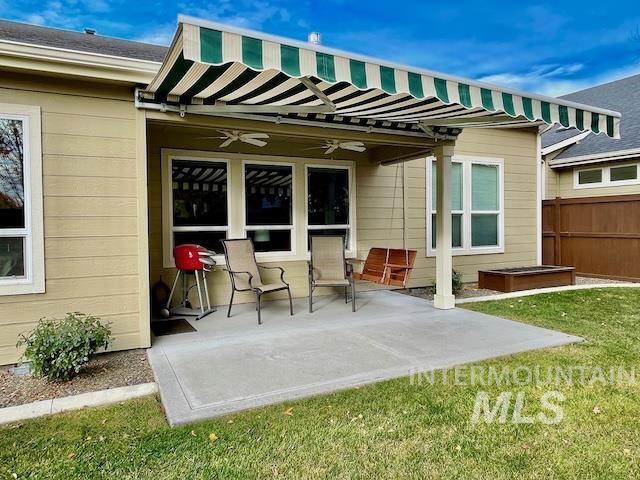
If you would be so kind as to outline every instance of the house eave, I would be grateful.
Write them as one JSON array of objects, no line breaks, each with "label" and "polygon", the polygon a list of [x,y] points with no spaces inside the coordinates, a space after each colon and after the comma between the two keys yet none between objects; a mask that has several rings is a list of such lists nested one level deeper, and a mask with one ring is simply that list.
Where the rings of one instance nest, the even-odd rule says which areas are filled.
[{"label": "house eave", "polygon": [[611,161],[624,160],[637,157],[640,157],[640,148],[633,148],[635,149],[630,149],[579,156],[567,158],[556,158],[548,161],[549,167],[553,169],[606,162]]},{"label": "house eave", "polygon": [[569,138],[564,140],[548,146],[541,149],[541,154],[543,157],[549,154],[577,143],[588,136],[592,132],[586,131],[577,134]]},{"label": "house eave", "polygon": [[126,83],[134,85],[141,84],[147,84],[155,75],[160,67],[161,63],[152,61],[107,55],[10,41],[0,39],[0,67],[7,69],[33,71],[43,74],[59,75],[81,77],[107,81]]}]

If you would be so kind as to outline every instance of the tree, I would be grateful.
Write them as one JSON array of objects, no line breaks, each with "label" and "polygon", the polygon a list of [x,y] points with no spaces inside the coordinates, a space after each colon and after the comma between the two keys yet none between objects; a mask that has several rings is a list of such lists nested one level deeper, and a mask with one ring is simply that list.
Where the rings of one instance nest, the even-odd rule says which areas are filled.
[{"label": "tree", "polygon": [[24,149],[23,122],[20,120],[4,118],[0,118],[0,208],[21,208],[24,204]]}]

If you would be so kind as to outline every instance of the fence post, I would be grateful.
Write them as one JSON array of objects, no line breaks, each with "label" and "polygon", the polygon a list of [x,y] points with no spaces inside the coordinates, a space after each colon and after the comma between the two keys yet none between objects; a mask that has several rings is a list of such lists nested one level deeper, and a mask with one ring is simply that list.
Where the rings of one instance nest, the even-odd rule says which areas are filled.
[{"label": "fence post", "polygon": [[561,265],[561,240],[560,229],[561,225],[560,208],[560,197],[555,197],[554,202],[554,231],[555,235],[554,240],[554,265]]}]

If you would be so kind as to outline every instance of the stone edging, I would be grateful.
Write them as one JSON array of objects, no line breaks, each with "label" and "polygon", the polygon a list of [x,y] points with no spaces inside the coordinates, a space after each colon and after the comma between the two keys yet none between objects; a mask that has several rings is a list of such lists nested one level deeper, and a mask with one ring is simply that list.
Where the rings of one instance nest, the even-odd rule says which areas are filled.
[{"label": "stone edging", "polygon": [[115,403],[131,399],[156,393],[158,389],[156,382],[141,384],[115,388],[91,392],[65,397],[61,397],[24,404],[10,407],[0,408],[0,425],[4,424],[38,417],[51,414],[81,409],[86,407],[90,407]]},{"label": "stone edging", "polygon": [[545,288],[521,291],[476,297],[467,298],[456,300],[456,305],[461,304],[515,298],[547,293],[562,292],[566,291],[590,289],[613,288],[640,288],[640,283],[605,283],[601,284],[570,285],[566,286]]}]

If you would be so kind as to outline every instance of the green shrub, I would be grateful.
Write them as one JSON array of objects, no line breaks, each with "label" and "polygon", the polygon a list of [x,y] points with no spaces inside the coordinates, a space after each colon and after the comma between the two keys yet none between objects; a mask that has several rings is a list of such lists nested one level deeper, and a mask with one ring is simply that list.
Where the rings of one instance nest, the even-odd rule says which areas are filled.
[{"label": "green shrub", "polygon": [[[452,293],[455,295],[459,294],[462,290],[463,289],[463,285],[462,274],[456,270],[452,270]],[[434,282],[433,289],[435,293],[436,287],[436,282]]]},{"label": "green shrub", "polygon": [[98,317],[76,312],[67,314],[65,318],[60,320],[42,318],[36,328],[26,335],[21,334],[18,343],[18,347],[25,346],[24,357],[29,361],[33,373],[38,376],[43,376],[51,380],[71,380],[80,370],[95,354],[99,349],[107,347],[111,341],[111,331],[108,325],[103,325]]},{"label": "green shrub", "polygon": [[455,270],[452,270],[452,292],[455,296],[456,295],[462,291],[463,287],[462,273],[459,272]]}]

